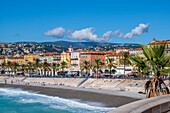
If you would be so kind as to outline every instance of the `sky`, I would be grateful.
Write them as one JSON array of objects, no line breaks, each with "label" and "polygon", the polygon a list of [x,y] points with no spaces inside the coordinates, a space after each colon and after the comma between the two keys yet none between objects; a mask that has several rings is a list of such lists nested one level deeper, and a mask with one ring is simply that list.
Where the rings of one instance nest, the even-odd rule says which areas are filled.
[{"label": "sky", "polygon": [[85,41],[102,42],[125,43],[137,43],[146,44],[152,41],[153,37],[157,40],[161,40],[170,39],[170,28],[169,30],[170,23],[170,0],[0,0],[0,42],[6,42],[29,41],[41,42],[50,41]]}]

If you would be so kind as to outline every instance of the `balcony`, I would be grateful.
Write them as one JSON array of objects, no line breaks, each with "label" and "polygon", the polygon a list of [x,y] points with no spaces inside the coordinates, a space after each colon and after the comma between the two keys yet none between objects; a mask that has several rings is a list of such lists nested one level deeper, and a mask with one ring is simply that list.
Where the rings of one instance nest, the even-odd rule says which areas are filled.
[{"label": "balcony", "polygon": [[78,60],[78,58],[71,58],[71,60]]}]

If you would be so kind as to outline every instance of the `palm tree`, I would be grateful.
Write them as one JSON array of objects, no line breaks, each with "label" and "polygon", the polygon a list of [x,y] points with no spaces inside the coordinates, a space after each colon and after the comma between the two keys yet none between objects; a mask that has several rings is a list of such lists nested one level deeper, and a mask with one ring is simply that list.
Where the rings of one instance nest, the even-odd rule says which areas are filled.
[{"label": "palm tree", "polygon": [[51,66],[46,62],[44,62],[43,65],[43,69],[45,74],[44,74],[46,77],[46,71],[49,70],[49,66]]},{"label": "palm tree", "polygon": [[35,65],[34,63],[36,70],[38,76],[38,68],[41,67],[41,63],[40,65],[41,60],[37,58],[36,60],[35,58]]},{"label": "palm tree", "polygon": [[100,59],[96,59],[98,60],[95,60],[95,65],[94,66],[97,70],[97,77],[98,75],[98,71],[100,67],[104,65],[104,63],[102,63]]},{"label": "palm tree", "polygon": [[6,67],[8,71],[8,74],[12,69],[12,62],[10,61],[8,61],[6,65]]},{"label": "palm tree", "polygon": [[90,62],[85,60],[85,62],[84,60],[81,68],[81,70],[86,70],[86,74],[87,76],[87,72],[90,67]]},{"label": "palm tree", "polygon": [[27,63],[28,74],[30,75],[32,71],[33,67],[33,64],[30,62]]},{"label": "palm tree", "polygon": [[110,78],[111,76],[111,70],[112,68],[116,68],[115,64],[113,63],[114,59],[112,58],[108,58],[107,61],[108,62],[107,67],[109,68],[110,72]]},{"label": "palm tree", "polygon": [[146,47],[142,45],[140,45],[143,51],[143,53],[145,56],[150,65],[149,67],[151,72],[152,71],[154,75],[154,78],[153,79],[146,82],[145,87],[147,94],[146,98],[147,97],[148,98],[162,95],[169,94],[169,90],[164,82],[160,77],[162,72],[166,71],[165,70],[165,68],[168,64],[169,66],[170,57],[166,56],[164,51],[165,49],[165,44],[163,45],[161,45],[157,47],[151,47],[151,45],[149,45],[149,48]]},{"label": "palm tree", "polygon": [[95,73],[96,69],[95,71],[95,67],[93,63],[90,63],[89,68],[91,71]]},{"label": "palm tree", "polygon": [[52,63],[53,75],[54,77],[55,75],[55,73],[57,64],[56,63]]},{"label": "palm tree", "polygon": [[64,72],[64,68],[66,68],[67,64],[65,61],[62,61],[60,65],[62,69],[62,72]]},{"label": "palm tree", "polygon": [[129,52],[123,52],[123,57],[120,61],[120,63],[124,65],[124,75],[125,73],[125,66],[131,64],[130,60],[129,59]]},{"label": "palm tree", "polygon": [[129,54],[129,58],[133,61],[134,65],[138,67],[138,71],[139,73],[142,72],[142,74],[147,75],[149,74],[149,67],[147,63],[147,60],[144,58],[137,55],[136,56],[130,55]]},{"label": "palm tree", "polygon": [[18,63],[14,62],[12,65],[12,67],[14,71],[14,72],[15,77],[19,66],[19,64]]},{"label": "palm tree", "polygon": [[26,70],[26,65],[25,64],[21,64],[21,70],[24,75],[25,68]]},{"label": "palm tree", "polygon": [[4,72],[3,74],[5,74],[6,63],[4,59],[4,62],[0,63],[2,64],[0,65]]}]

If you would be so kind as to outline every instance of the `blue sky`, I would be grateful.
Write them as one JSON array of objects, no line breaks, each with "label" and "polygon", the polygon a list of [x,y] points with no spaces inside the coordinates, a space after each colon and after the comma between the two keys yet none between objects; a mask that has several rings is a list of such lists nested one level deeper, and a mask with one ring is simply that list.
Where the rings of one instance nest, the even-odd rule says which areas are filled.
[{"label": "blue sky", "polygon": [[[102,39],[99,41],[126,43],[139,43],[146,44],[151,41],[154,37],[158,40],[170,39],[170,34],[169,30],[170,22],[170,0],[106,0],[0,0],[0,42],[32,41],[40,42],[47,41],[56,41],[60,40],[77,41],[95,41],[91,38],[95,38],[95,40]],[[147,27],[148,33],[145,28],[141,33],[128,37],[124,36],[128,33],[131,33],[131,30],[139,26],[139,24],[149,25]],[[43,35],[56,28],[64,28],[63,37],[61,37],[50,35]],[[107,31],[112,31],[112,35],[109,35],[109,38],[102,38],[104,33],[109,32]],[[123,33],[123,36],[117,35],[113,35],[118,29],[120,33]]]}]

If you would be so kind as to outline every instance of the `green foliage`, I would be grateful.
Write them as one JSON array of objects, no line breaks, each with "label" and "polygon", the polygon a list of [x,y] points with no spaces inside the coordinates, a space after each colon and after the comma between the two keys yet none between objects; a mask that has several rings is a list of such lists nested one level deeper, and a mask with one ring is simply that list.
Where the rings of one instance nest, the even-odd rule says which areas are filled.
[{"label": "green foliage", "polygon": [[170,64],[169,60],[170,62],[170,56],[166,56],[165,53],[165,44],[159,46],[153,47],[150,45],[149,44],[149,48],[146,47],[142,45],[140,45],[143,51],[143,53],[145,56],[147,60],[151,66],[149,67],[152,72],[153,72],[155,77],[159,77],[161,74],[162,72],[162,74],[166,71],[164,71],[166,66],[169,65],[170,65],[169,62]]}]

